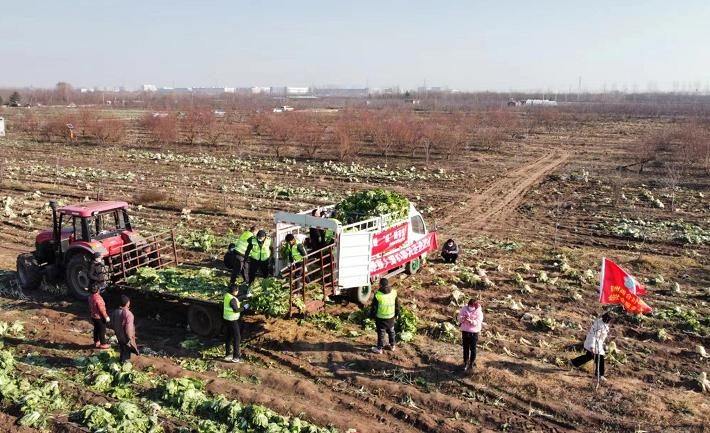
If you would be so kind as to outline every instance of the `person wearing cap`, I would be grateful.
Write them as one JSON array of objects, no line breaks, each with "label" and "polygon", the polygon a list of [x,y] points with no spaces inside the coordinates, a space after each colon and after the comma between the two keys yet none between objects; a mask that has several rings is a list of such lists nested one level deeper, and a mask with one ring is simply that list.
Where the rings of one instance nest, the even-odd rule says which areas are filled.
[{"label": "person wearing cap", "polygon": [[242,307],[237,297],[238,289],[236,285],[231,285],[223,298],[223,318],[226,330],[225,335],[225,353],[224,361],[237,363],[241,362],[240,352],[239,348],[241,337],[239,320],[242,312],[249,308],[248,303]]},{"label": "person wearing cap", "polygon": [[250,239],[245,255],[248,259],[248,274],[247,283],[250,287],[258,272],[264,278],[269,277],[268,267],[271,254],[271,239],[267,237],[265,230],[259,230],[256,235]]},{"label": "person wearing cap", "polygon": [[388,335],[389,344],[388,348],[393,351],[396,347],[395,324],[400,312],[400,305],[396,290],[392,290],[388,280],[385,278],[380,278],[380,286],[374,297],[371,307],[371,318],[376,322],[377,338],[377,346],[370,349],[375,353],[381,354],[384,347],[385,334]]},{"label": "person wearing cap", "polygon": [[251,240],[256,235],[256,226],[252,226],[247,230],[243,231],[234,245],[234,264],[231,271],[229,286],[231,286],[235,283],[237,276],[242,276],[244,281],[248,281],[248,266],[246,257],[248,257],[246,253]]}]

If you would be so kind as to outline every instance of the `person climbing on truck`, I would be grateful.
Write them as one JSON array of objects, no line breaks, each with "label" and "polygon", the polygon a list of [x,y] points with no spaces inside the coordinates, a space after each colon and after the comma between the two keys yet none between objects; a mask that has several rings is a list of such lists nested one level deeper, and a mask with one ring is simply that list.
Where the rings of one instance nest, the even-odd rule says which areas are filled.
[{"label": "person climbing on truck", "polygon": [[91,319],[93,326],[93,335],[94,347],[98,349],[109,349],[111,346],[107,344],[106,335],[106,325],[111,321],[105,307],[105,303],[101,295],[97,286],[92,286],[90,289],[91,294],[88,299],[88,302]]},{"label": "person climbing on truck", "polygon": [[[323,230],[316,227],[309,227],[309,238],[310,249],[313,251],[317,251],[325,246],[325,233]],[[319,217],[319,210],[320,209],[316,208],[311,211],[311,216],[315,217]]]},{"label": "person climbing on truck", "polygon": [[285,240],[288,245],[287,255],[287,259],[290,264],[297,263],[301,261],[307,254],[303,244],[297,241],[296,237],[290,233],[286,235]]},{"label": "person climbing on truck", "polygon": [[[325,231],[322,231],[322,236],[323,242],[322,247],[333,244],[335,239],[335,233],[334,231],[330,229],[326,229]],[[320,212],[320,217],[325,219],[329,218],[329,217],[328,213],[324,210]]]},{"label": "person climbing on truck", "polygon": [[242,312],[250,307],[247,303],[242,307],[238,298],[237,299],[238,289],[237,285],[231,285],[223,298],[223,318],[225,325],[225,353],[224,361],[237,363],[241,363],[240,351],[240,347],[241,336],[239,320]]},{"label": "person climbing on truck", "polygon": [[374,297],[371,307],[371,317],[375,320],[377,333],[377,346],[371,348],[371,351],[377,354],[381,354],[384,347],[385,334],[387,334],[389,342],[389,349],[393,351],[396,349],[395,324],[400,312],[400,305],[396,290],[392,289],[387,278],[380,278],[380,286]]},{"label": "person climbing on truck", "polygon": [[300,264],[303,260],[307,253],[303,245],[299,242],[293,234],[290,233],[285,236],[285,255],[288,263],[293,273],[293,277],[296,287],[300,287],[303,271],[303,267],[299,265],[293,266],[296,264]]},{"label": "person climbing on truck", "polygon": [[247,230],[243,231],[240,235],[234,247],[234,264],[231,271],[229,286],[231,286],[235,283],[238,276],[242,277],[244,281],[248,281],[248,263],[246,259],[247,255],[247,250],[251,240],[256,235],[256,226],[252,226]]},{"label": "person climbing on truck", "polygon": [[259,272],[263,278],[267,278],[269,275],[269,260],[271,256],[271,239],[267,237],[265,230],[259,230],[256,235],[250,239],[247,249],[245,252],[245,257],[248,257],[248,274],[247,283],[250,287]]}]

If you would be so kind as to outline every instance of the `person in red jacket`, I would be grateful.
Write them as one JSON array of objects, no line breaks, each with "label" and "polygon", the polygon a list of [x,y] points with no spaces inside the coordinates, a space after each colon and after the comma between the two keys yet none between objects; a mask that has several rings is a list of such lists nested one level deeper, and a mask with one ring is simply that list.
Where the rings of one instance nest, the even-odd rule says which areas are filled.
[{"label": "person in red jacket", "polygon": [[94,346],[99,349],[107,349],[111,347],[106,340],[106,326],[110,321],[109,316],[106,311],[104,300],[98,291],[98,287],[91,287],[90,291],[91,293],[88,299],[89,310],[92,323],[94,328],[93,331],[93,336]]}]

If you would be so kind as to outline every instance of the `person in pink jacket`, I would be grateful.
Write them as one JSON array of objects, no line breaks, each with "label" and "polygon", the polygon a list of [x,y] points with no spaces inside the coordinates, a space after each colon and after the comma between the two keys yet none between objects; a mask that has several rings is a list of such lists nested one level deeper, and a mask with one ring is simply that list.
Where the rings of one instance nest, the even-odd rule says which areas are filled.
[{"label": "person in pink jacket", "polygon": [[458,320],[462,334],[464,366],[462,370],[467,371],[475,367],[476,353],[476,347],[483,320],[483,313],[480,303],[474,299],[470,299],[467,305],[462,308],[458,314]]}]

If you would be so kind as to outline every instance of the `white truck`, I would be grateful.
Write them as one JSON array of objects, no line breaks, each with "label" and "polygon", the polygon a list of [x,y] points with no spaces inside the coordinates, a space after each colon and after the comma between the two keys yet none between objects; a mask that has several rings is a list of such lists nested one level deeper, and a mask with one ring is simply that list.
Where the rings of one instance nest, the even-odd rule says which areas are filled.
[{"label": "white truck", "polygon": [[[373,292],[371,285],[382,277],[391,276],[403,272],[416,273],[425,261],[428,253],[437,249],[436,232],[429,232],[421,214],[410,203],[407,218],[397,218],[387,214],[346,225],[333,218],[323,218],[311,215],[313,209],[298,213],[280,212],[275,213],[276,236],[274,240],[275,272],[289,281],[292,309],[296,300],[300,295],[307,310],[313,310],[323,305],[325,299],[335,296],[351,300],[363,305],[368,302]],[[309,251],[305,259],[298,263],[289,265],[280,248],[287,234],[293,234],[302,241],[307,237],[310,227],[330,232],[332,243],[316,251]],[[316,299],[309,299],[304,288],[317,282],[322,292]],[[335,206],[331,205],[317,210],[330,213]]]}]

